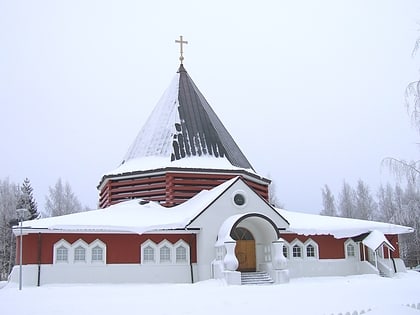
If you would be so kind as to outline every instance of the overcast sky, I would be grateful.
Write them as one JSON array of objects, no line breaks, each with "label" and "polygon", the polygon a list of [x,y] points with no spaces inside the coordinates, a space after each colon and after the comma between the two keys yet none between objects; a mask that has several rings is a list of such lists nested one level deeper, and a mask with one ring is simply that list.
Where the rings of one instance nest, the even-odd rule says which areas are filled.
[{"label": "overcast sky", "polygon": [[96,188],[102,174],[117,167],[140,129],[173,77],[179,65],[179,46],[173,42],[181,35],[190,42],[184,49],[185,68],[257,171],[274,180],[278,197],[289,210],[318,213],[322,208],[321,187],[327,183],[337,195],[345,178],[354,187],[360,177],[374,190],[391,178],[388,172],[381,168],[381,160],[389,156],[411,160],[418,158],[417,137],[404,106],[404,91],[407,84],[419,78],[419,56],[413,58],[410,54],[419,35],[420,5],[419,0],[285,1],[55,1],[14,1],[0,0],[0,144],[0,176],[19,184],[27,176],[31,181],[40,210],[44,208],[48,187],[54,185],[59,177],[69,182],[81,202],[92,208],[96,207],[98,196]]}]

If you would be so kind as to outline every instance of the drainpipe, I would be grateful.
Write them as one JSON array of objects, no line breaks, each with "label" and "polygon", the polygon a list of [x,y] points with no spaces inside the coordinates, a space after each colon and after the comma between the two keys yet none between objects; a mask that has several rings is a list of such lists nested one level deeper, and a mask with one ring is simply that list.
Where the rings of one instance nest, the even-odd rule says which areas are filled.
[{"label": "drainpipe", "polygon": [[41,263],[42,245],[42,239],[40,231],[38,234],[38,266],[37,283],[38,288],[40,285],[40,279],[41,267]]}]

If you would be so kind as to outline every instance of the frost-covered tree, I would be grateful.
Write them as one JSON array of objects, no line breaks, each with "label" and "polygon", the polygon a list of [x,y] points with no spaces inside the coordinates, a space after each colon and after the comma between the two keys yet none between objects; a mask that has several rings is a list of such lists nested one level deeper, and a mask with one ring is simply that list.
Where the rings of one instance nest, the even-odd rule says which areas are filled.
[{"label": "frost-covered tree", "polygon": [[11,222],[16,221],[16,210],[19,191],[19,187],[7,179],[1,180],[0,178],[0,280],[6,280],[15,262],[15,237],[12,233]]},{"label": "frost-covered tree", "polygon": [[376,216],[377,208],[377,204],[371,195],[369,187],[360,179],[359,179],[355,193],[355,200],[356,204],[355,212],[353,217],[358,219],[373,220]]},{"label": "frost-covered tree", "polygon": [[342,189],[339,196],[338,207],[338,212],[341,217],[354,218],[355,216],[356,207],[355,202],[355,193],[353,188],[345,181],[343,183]]},{"label": "frost-covered tree", "polygon": [[284,208],[284,205],[279,199],[276,192],[276,185],[274,181],[272,181],[268,187],[269,203],[275,207],[280,208]]},{"label": "frost-covered tree", "polygon": [[335,199],[328,185],[325,185],[323,189],[322,190],[322,196],[323,208],[321,212],[320,213],[321,215],[332,216],[337,216],[337,212],[335,203]]},{"label": "frost-covered tree", "polygon": [[378,213],[377,220],[384,222],[396,223],[397,216],[398,210],[397,203],[395,199],[394,190],[390,184],[388,183],[385,188],[382,184],[379,188],[377,193],[378,201]]},{"label": "frost-covered tree", "polygon": [[39,217],[39,213],[37,208],[37,204],[33,196],[33,189],[31,185],[30,181],[27,177],[23,183],[20,187],[20,191],[18,199],[17,208],[24,208],[28,210],[30,214],[29,220],[35,219]]},{"label": "frost-covered tree", "polygon": [[54,186],[55,187],[49,187],[49,194],[46,198],[46,203],[45,208],[47,215],[52,216],[58,216],[83,211],[82,206],[80,202],[73,192],[69,183],[67,181],[63,186],[61,178],[59,178]]}]

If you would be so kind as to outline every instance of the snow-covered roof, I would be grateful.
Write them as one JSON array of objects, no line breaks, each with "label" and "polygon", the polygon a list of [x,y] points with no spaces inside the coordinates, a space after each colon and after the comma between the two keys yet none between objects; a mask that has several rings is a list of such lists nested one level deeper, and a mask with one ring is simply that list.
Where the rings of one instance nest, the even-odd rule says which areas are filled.
[{"label": "snow-covered roof", "polygon": [[289,211],[278,209],[280,214],[287,219],[290,224],[289,231],[300,234],[307,235],[332,235],[336,238],[343,238],[356,236],[365,233],[377,230],[385,234],[399,234],[410,233],[414,231],[412,228],[404,226],[387,223],[373,221],[336,217],[324,216],[320,215]]},{"label": "snow-covered roof", "polygon": [[377,230],[374,230],[368,234],[363,240],[362,243],[374,251],[379,248],[382,244],[386,244],[390,249],[395,250],[395,249],[392,245],[386,238],[383,233]]},{"label": "snow-covered roof", "polygon": [[216,168],[222,165],[230,169],[234,167],[249,170],[253,170],[252,166],[192,80],[181,63],[181,65],[177,73],[127,152],[120,167],[104,175],[121,174],[125,172],[133,172],[147,169],[151,157],[159,167],[169,167],[176,166],[176,161],[188,160],[192,157],[196,157],[195,166],[201,168]]},{"label": "snow-covered roof", "polygon": [[[131,200],[113,205],[107,208],[55,217],[26,221],[22,224],[24,229],[39,229],[92,232],[130,232],[140,234],[150,232],[166,230],[183,229],[198,215],[204,210],[231,185],[238,179],[234,178],[210,190],[203,190],[195,196],[187,201],[177,206],[169,208],[161,206],[158,202],[146,202],[140,199]],[[15,233],[19,233],[16,229]]]},{"label": "snow-covered roof", "polygon": [[[24,222],[24,227],[29,233],[31,229],[42,229],[68,231],[93,232],[122,232],[143,233],[179,229],[184,229],[211,204],[229,188],[238,178],[233,178],[210,190],[204,190],[184,203],[170,208],[164,207],[155,202],[145,202],[139,199],[118,203],[107,208],[62,216],[29,221]],[[281,216],[289,222],[289,229],[285,232],[307,235],[332,235],[336,238],[354,237],[367,232],[378,231],[383,234],[400,234],[413,232],[413,228],[388,223],[326,216],[288,211],[280,209],[276,209]],[[230,219],[226,218],[227,225],[236,220],[236,216],[232,216]],[[377,236],[374,240],[378,240]]]}]

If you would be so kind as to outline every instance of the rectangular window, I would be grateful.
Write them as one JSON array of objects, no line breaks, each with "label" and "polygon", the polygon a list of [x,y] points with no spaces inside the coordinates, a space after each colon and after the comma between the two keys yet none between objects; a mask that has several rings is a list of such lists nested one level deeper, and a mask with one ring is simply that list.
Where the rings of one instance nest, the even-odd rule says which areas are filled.
[{"label": "rectangular window", "polygon": [[103,249],[101,247],[97,246],[92,249],[92,261],[103,261]]},{"label": "rectangular window", "polygon": [[63,262],[67,262],[68,260],[68,249],[66,247],[62,246],[61,246],[57,249],[56,256],[56,261]]},{"label": "rectangular window", "polygon": [[293,257],[300,257],[302,256],[301,247],[297,245],[296,245],[294,246],[293,247]]},{"label": "rectangular window", "polygon": [[148,262],[153,262],[155,261],[154,254],[154,249],[150,246],[148,246],[144,248],[143,253],[143,261],[147,263]]},{"label": "rectangular window", "polygon": [[308,245],[306,249],[307,255],[307,257],[315,257],[315,249],[313,245]]},{"label": "rectangular window", "polygon": [[76,248],[74,252],[74,260],[77,261],[85,261],[85,248],[84,248],[80,246]]},{"label": "rectangular window", "polygon": [[178,263],[182,263],[187,261],[187,251],[185,247],[184,246],[180,246],[176,248],[176,262]]},{"label": "rectangular window", "polygon": [[171,252],[170,248],[165,245],[161,248],[160,249],[160,262],[170,262],[171,260]]}]

